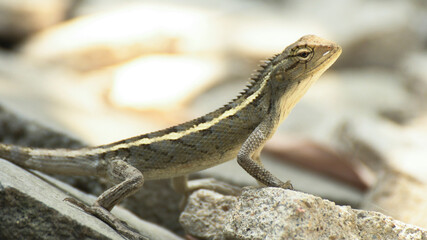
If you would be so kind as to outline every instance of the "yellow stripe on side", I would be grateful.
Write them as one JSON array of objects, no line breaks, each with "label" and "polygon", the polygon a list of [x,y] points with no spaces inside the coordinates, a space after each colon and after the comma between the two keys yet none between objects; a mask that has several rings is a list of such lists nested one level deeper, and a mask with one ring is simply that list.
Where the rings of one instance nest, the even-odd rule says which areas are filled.
[{"label": "yellow stripe on side", "polygon": [[[259,96],[263,89],[266,85],[270,74],[266,75],[261,84],[260,88],[239,105],[234,108],[228,110],[216,118],[212,119],[211,121],[199,124],[185,131],[179,132],[174,132],[161,136],[153,138],[145,138],[139,139],[133,142],[114,145],[108,148],[96,148],[89,150],[88,154],[101,154],[109,151],[113,151],[117,150],[121,148],[128,148],[134,146],[138,146],[166,140],[175,140],[180,138],[186,135],[207,129],[224,119],[235,114],[239,111],[247,106]],[[75,155],[78,155],[77,151]]]}]

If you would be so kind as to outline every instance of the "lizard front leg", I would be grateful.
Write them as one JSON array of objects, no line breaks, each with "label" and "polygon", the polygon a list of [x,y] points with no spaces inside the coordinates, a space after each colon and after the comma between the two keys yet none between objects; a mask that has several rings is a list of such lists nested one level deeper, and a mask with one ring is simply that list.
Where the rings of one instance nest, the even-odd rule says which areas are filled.
[{"label": "lizard front leg", "polygon": [[109,178],[117,184],[103,192],[96,200],[92,206],[88,206],[81,202],[73,198],[64,199],[78,206],[84,210],[84,211],[97,217],[109,225],[122,235],[129,239],[148,239],[128,228],[127,223],[125,223],[113,215],[110,211],[116,204],[120,203],[123,199],[132,194],[142,187],[144,180],[143,174],[139,170],[122,160],[113,160],[108,165],[108,169],[107,173]]},{"label": "lizard front leg", "polygon": [[268,139],[270,135],[274,125],[272,119],[266,119],[258,125],[255,129],[244,142],[237,156],[237,160],[240,166],[246,170],[249,174],[261,183],[267,186],[274,187],[279,187],[287,189],[293,189],[293,188],[290,182],[291,181],[283,182],[276,177],[270,172],[262,166],[259,156],[261,150]]}]

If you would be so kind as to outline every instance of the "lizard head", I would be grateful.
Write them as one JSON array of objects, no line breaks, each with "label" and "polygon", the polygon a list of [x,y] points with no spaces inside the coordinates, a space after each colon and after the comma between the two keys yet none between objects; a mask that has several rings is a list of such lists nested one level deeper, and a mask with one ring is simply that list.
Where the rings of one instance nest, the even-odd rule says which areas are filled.
[{"label": "lizard head", "polygon": [[280,119],[283,120],[294,106],[305,93],[308,89],[320,76],[326,70],[337,60],[342,51],[341,47],[335,43],[313,35],[308,35],[301,38],[293,44],[289,46],[281,53],[270,59],[269,69],[270,75],[265,77],[269,82],[274,98],[279,100],[279,107],[281,112]]},{"label": "lizard head", "polygon": [[313,35],[308,35],[301,38],[293,44],[287,47],[283,52],[272,59],[272,65],[273,69],[271,78],[279,83],[277,84],[286,85],[300,84],[305,80],[316,79],[327,69],[334,63],[341,53],[342,51],[341,47],[335,43]]}]

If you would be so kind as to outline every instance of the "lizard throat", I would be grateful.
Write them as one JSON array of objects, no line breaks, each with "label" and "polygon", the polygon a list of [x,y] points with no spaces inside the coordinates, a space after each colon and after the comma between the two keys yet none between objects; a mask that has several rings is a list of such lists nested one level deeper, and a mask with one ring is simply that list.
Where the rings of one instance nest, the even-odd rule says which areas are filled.
[{"label": "lizard throat", "polygon": [[283,122],[297,103],[308,90],[315,81],[320,77],[321,73],[321,72],[310,76],[306,79],[302,80],[299,84],[295,84],[282,95],[279,101],[280,113],[280,117],[279,124]]}]

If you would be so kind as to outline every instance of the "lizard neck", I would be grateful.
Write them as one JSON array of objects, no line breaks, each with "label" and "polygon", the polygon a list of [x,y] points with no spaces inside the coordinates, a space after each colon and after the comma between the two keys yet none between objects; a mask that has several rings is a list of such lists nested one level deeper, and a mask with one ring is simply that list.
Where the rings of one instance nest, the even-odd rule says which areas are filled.
[{"label": "lizard neck", "polygon": [[279,124],[285,120],[290,113],[291,111],[298,102],[302,97],[308,90],[312,84],[316,81],[316,78],[310,78],[295,85],[291,86],[289,90],[285,92],[286,93],[279,97],[277,105],[277,110],[279,118],[278,120],[278,124]]}]

